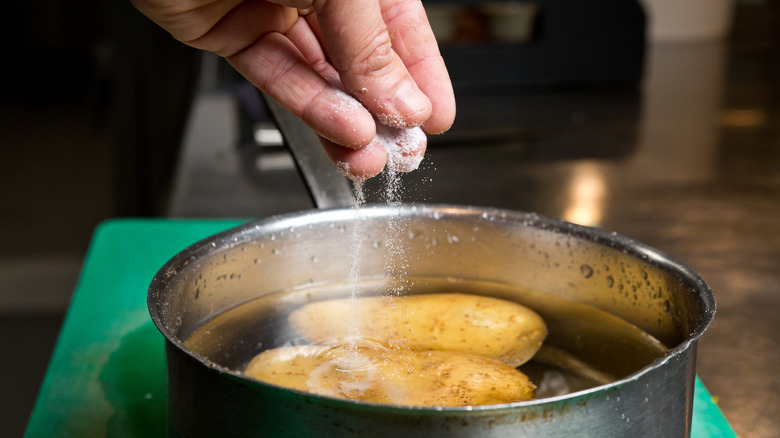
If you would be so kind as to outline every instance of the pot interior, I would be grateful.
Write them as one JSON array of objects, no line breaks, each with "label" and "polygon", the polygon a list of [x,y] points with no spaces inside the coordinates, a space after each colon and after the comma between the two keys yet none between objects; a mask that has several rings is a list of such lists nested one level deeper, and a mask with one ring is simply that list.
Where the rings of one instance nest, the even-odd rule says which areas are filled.
[{"label": "pot interior", "polygon": [[167,339],[208,365],[238,375],[253,356],[268,348],[303,343],[287,326],[286,317],[296,307],[315,300],[358,295],[458,292],[485,295],[519,302],[541,314],[550,332],[538,357],[520,368],[538,385],[537,398],[560,395],[624,379],[685,347],[703,333],[714,315],[714,300],[698,275],[660,253],[622,236],[523,213],[450,206],[393,207],[319,211],[251,223],[202,241],[179,254],[160,271],[149,290],[150,314]]}]

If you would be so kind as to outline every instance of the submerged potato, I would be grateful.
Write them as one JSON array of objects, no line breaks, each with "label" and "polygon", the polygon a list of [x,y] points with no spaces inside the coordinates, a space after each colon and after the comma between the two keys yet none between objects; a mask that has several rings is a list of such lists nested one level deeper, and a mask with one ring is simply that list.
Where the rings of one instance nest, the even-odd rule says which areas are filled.
[{"label": "submerged potato", "polygon": [[310,342],[327,345],[355,335],[365,339],[372,339],[396,348],[451,351],[481,355],[497,359],[515,367],[527,362],[540,347],[547,334],[547,328],[541,317],[529,309],[514,302],[481,296],[455,293],[444,293],[401,297],[367,297],[354,300],[340,299],[316,302],[304,305],[292,312],[288,320],[295,331]]},{"label": "submerged potato", "polygon": [[408,406],[470,406],[507,403],[532,399],[535,387],[523,373],[504,363],[487,357],[454,352],[397,350],[387,348],[307,346],[273,348],[260,354],[250,362],[245,371],[247,376],[261,381],[325,396],[368,402]]}]

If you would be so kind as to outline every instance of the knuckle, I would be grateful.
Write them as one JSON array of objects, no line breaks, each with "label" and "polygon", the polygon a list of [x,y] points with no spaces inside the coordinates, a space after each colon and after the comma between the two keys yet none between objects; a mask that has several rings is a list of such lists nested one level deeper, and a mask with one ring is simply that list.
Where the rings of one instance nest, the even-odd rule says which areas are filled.
[{"label": "knuckle", "polygon": [[363,76],[374,77],[382,76],[388,73],[392,67],[395,54],[390,36],[386,29],[376,33],[374,37],[368,40],[366,45],[363,50],[359,51],[351,60],[348,70],[354,74]]}]

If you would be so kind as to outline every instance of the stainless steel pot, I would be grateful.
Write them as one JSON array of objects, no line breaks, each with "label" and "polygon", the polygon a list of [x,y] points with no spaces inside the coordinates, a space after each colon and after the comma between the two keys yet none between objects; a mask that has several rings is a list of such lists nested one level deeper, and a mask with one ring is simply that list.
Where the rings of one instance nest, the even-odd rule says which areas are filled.
[{"label": "stainless steel pot", "polygon": [[[160,270],[150,285],[148,300],[151,316],[166,339],[170,436],[204,436],[397,437],[539,437],[606,436],[681,437],[690,434],[697,340],[711,323],[716,309],[712,294],[701,278],[687,267],[642,244],[616,234],[524,213],[445,205],[427,205],[310,211],[252,222],[202,241],[179,253]],[[331,399],[248,380],[237,371],[188,349],[183,343],[202,324],[218,314],[257,297],[306,286],[344,282],[352,266],[351,237],[356,226],[364,237],[359,274],[366,278],[391,278],[399,272],[423,285],[426,279],[449,279],[454,288],[462,281],[481,281],[539,291],[554,300],[564,299],[597,308],[636,326],[670,348],[664,356],[649,363],[633,364],[634,370],[611,383],[558,397],[502,405],[455,408],[408,408]],[[537,309],[550,324],[551,336],[580,321],[574,312],[565,316],[543,306]],[[630,344],[592,353],[597,364],[631,359]],[[407,255],[402,267],[386,258],[388,239]],[[388,231],[388,222],[400,224],[401,234]],[[228,358],[234,347],[226,344]]]}]

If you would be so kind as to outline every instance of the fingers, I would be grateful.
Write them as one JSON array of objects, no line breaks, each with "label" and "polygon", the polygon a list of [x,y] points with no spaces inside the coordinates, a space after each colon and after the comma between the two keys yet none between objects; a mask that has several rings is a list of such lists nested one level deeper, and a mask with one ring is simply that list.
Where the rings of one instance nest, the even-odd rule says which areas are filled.
[{"label": "fingers", "polygon": [[424,156],[427,144],[427,138],[421,128],[393,128],[379,124],[377,128],[377,135],[369,145],[357,150],[344,148],[329,141],[321,138],[321,142],[329,156],[343,174],[356,181],[361,181],[377,175],[386,166],[396,172],[409,172],[417,169]]},{"label": "fingers", "polygon": [[[394,49],[419,87],[430,99],[432,106],[431,117],[421,126],[426,133],[437,134],[448,130],[454,121],[456,111],[455,98],[450,78],[421,2],[410,2],[402,0],[383,0],[383,17],[390,33]],[[403,2],[404,7],[396,6]]]},{"label": "fingers", "polygon": [[[344,173],[355,179],[365,179],[380,172],[388,160],[386,150],[377,142],[373,115],[385,125],[401,128],[421,126],[426,133],[437,133],[448,129],[454,119],[455,105],[450,81],[420,0],[181,0],[177,2],[156,0],[131,0],[135,6],[179,39],[194,47],[211,51],[223,56],[246,78],[304,121],[322,137],[325,148]],[[424,142],[416,151],[421,157],[425,148]],[[303,18],[298,15],[312,11],[316,12]]]},{"label": "fingers", "polygon": [[379,174],[384,168],[387,162],[387,153],[380,143],[375,141],[364,147],[359,149],[350,149],[341,146],[321,137],[320,140],[327,154],[343,175],[347,176],[354,181],[362,181],[373,177]]},{"label": "fingers", "polygon": [[189,45],[197,48],[213,52],[224,57],[229,57],[248,47],[264,35],[272,32],[285,33],[299,20],[297,10],[264,1],[243,1],[227,13],[204,34],[195,39],[183,41]]},{"label": "fingers", "polygon": [[176,2],[163,2],[152,0],[131,0],[131,3],[145,15],[170,33],[176,39],[184,42],[196,39],[205,34],[229,12],[245,0],[183,0]]},{"label": "fingers", "polygon": [[[383,18],[378,0],[330,0],[326,1],[314,1],[314,7],[331,62],[339,73],[344,84],[353,95],[384,124],[396,127],[409,127],[422,125],[430,116],[432,109],[430,100],[418,87],[399,56],[393,49],[393,43]],[[395,5],[399,8],[406,8],[406,2],[400,2]]]},{"label": "fingers", "polygon": [[333,66],[329,63],[318,38],[315,33],[317,29],[313,28],[312,24],[316,25],[316,20],[308,17],[315,17],[312,15],[301,20],[299,20],[284,34],[298,49],[307,62],[327,81],[333,86],[346,91],[343,86],[338,73]]},{"label": "fingers", "polygon": [[318,133],[334,142],[353,148],[366,146],[374,136],[374,124],[371,116],[362,105],[346,93],[330,85],[309,63],[304,56],[288,38],[278,33],[269,33],[243,51],[226,58],[233,67],[251,82],[305,122]]}]

